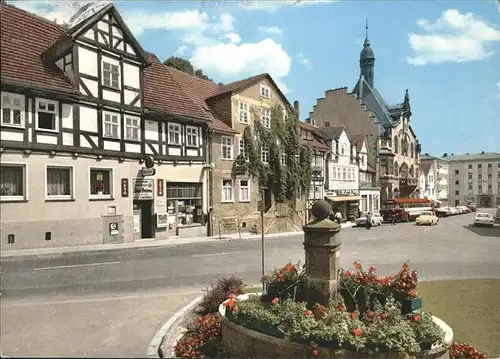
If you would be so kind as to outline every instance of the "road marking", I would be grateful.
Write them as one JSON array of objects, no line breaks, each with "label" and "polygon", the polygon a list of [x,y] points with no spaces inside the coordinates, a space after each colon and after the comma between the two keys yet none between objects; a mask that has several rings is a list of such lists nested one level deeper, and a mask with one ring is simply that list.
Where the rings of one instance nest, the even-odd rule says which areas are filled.
[{"label": "road marking", "polygon": [[10,302],[10,299],[6,299],[2,300],[1,307],[14,307],[35,306],[48,305],[71,304],[87,303],[98,302],[104,302],[116,300],[138,299],[141,298],[150,298],[172,296],[182,296],[198,294],[201,292],[199,290],[191,292],[167,293],[163,293],[147,295],[140,295],[118,296],[104,297],[100,298],[80,299],[56,300],[50,301],[34,302],[27,301],[23,302],[19,301],[14,302]]},{"label": "road marking", "polygon": [[434,227],[428,227],[430,228],[426,228],[422,231],[427,232],[434,229]]},{"label": "road marking", "polygon": [[206,254],[194,255],[190,256],[193,258],[204,257],[218,256],[232,254],[242,253],[243,252],[235,251],[233,252],[224,252],[218,253]]},{"label": "road marking", "polygon": [[46,267],[34,268],[33,271],[49,270],[53,269],[72,268],[85,267],[90,266],[109,265],[114,264],[118,264],[122,262],[118,261],[115,261],[113,262],[94,263],[75,265],[58,266]]},{"label": "road marking", "polygon": [[381,238],[379,237],[370,237],[366,238],[361,238],[361,240],[377,240]]}]

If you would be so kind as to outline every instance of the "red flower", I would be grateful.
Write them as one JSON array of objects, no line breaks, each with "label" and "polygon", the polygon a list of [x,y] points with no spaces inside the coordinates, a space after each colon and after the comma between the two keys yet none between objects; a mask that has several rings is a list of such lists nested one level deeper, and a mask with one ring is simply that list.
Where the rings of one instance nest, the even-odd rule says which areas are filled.
[{"label": "red flower", "polygon": [[274,305],[278,304],[279,300],[278,298],[275,298],[270,302]]},{"label": "red flower", "polygon": [[317,349],[313,349],[312,352],[313,356],[318,356],[319,355],[319,351]]},{"label": "red flower", "polygon": [[304,313],[306,316],[312,316],[312,314],[313,314],[311,310],[305,310]]},{"label": "red flower", "polygon": [[361,268],[361,265],[359,261],[357,260],[356,259],[353,263],[354,267],[358,270],[362,269]]},{"label": "red flower", "polygon": [[373,273],[376,269],[375,265],[371,265],[369,268],[369,273]]},{"label": "red flower", "polygon": [[231,292],[228,296],[228,299],[234,299],[235,297],[236,296],[232,293]]},{"label": "red flower", "polygon": [[373,311],[371,311],[368,313],[368,317],[370,318],[373,318],[375,314]]},{"label": "red flower", "polygon": [[282,274],[284,273],[279,273],[277,276],[278,279],[282,279],[284,275]]},{"label": "red flower", "polygon": [[417,292],[415,290],[411,290],[408,292],[408,296],[411,298],[416,298],[417,296]]},{"label": "red flower", "polygon": [[357,313],[355,312],[351,312],[350,315],[351,319],[355,319],[357,317]]},{"label": "red flower", "polygon": [[421,316],[417,314],[414,314],[412,318],[414,320],[412,321],[419,322],[421,320]]},{"label": "red flower", "polygon": [[358,328],[354,328],[353,330],[352,328],[352,333],[356,336],[361,336],[362,332],[362,330]]},{"label": "red flower", "polygon": [[337,307],[338,312],[339,311],[341,311],[345,308],[343,306],[339,304]]},{"label": "red flower", "polygon": [[353,274],[352,271],[348,270],[347,270],[343,273],[347,276],[351,276]]},{"label": "red flower", "polygon": [[387,313],[384,312],[380,314],[380,318],[383,320],[385,320],[387,317]]}]

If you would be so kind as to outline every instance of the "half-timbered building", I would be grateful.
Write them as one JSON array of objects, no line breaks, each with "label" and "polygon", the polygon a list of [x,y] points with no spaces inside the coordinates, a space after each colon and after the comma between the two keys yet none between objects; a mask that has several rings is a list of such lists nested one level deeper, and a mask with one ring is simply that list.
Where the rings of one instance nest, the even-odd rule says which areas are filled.
[{"label": "half-timbered building", "polygon": [[210,111],[190,99],[163,64],[153,55],[144,51],[112,4],[94,8],[84,8],[64,27],[8,4],[1,2],[1,168],[0,185],[2,241],[14,248],[91,244],[129,241],[142,238],[161,238],[180,235],[205,235],[206,229],[208,171],[212,168],[207,160],[207,134],[212,125]]}]

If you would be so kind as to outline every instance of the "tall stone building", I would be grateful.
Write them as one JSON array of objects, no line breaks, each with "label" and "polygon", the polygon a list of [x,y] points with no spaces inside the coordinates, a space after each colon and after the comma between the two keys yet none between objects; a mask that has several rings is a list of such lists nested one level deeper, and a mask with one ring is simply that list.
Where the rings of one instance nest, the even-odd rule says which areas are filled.
[{"label": "tall stone building", "polygon": [[348,93],[347,88],[325,91],[325,98],[319,98],[310,115],[309,123],[318,127],[327,127],[337,125],[345,125],[352,134],[358,134],[367,136],[367,143],[370,149],[374,149],[375,156],[368,159],[370,165],[377,169],[378,183],[381,187],[381,201],[397,196],[404,197],[412,197],[417,195],[419,172],[419,155],[421,148],[418,139],[411,126],[411,111],[409,94],[406,89],[403,102],[395,105],[388,105],[375,87],[375,56],[367,34],[360,55],[360,76],[352,92]]}]

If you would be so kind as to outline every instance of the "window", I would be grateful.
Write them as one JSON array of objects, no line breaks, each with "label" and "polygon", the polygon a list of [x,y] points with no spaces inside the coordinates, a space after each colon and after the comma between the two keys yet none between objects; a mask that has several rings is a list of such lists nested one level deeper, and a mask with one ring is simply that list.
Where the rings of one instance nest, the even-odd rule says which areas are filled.
[{"label": "window", "polygon": [[221,147],[222,159],[228,160],[232,160],[233,158],[233,149],[232,138],[230,137],[223,136],[222,139]]},{"label": "window", "polygon": [[27,193],[26,178],[27,180],[26,166],[21,164],[12,164],[2,163],[0,167],[0,196],[1,200],[22,200],[27,199]]},{"label": "window", "polygon": [[198,182],[172,182],[168,181],[166,185],[167,211],[170,217],[175,217],[177,213],[177,226],[187,225],[198,224],[204,223],[203,205],[202,196],[202,183]]},{"label": "window", "polygon": [[180,124],[170,123],[168,125],[168,144],[176,145],[180,145],[181,144],[180,140],[181,128]]},{"label": "window", "polygon": [[103,72],[102,76],[103,80],[103,85],[106,86],[117,89],[121,88],[120,87],[120,70],[119,66],[105,61],[103,61]]},{"label": "window", "polygon": [[341,167],[337,167],[337,179],[340,180],[341,180]]},{"label": "window", "polygon": [[139,141],[140,139],[140,118],[127,116],[125,118],[125,138],[128,140]]},{"label": "window", "polygon": [[262,126],[269,129],[270,127],[271,129],[271,109],[263,108],[261,108],[261,114],[260,118]]},{"label": "window", "polygon": [[469,173],[468,175],[468,179],[471,180],[472,180],[472,173]]},{"label": "window", "polygon": [[269,163],[269,146],[265,144],[263,144],[261,150],[261,159],[262,163],[267,164]]},{"label": "window", "polygon": [[468,169],[472,169],[473,165],[472,167],[472,164],[469,164],[468,167]]},{"label": "window", "polygon": [[285,150],[282,150],[281,153],[280,162],[282,166],[285,166],[287,163],[287,156]]},{"label": "window", "polygon": [[347,179],[347,170],[344,166],[344,168],[342,168],[343,176],[343,181],[346,181]]},{"label": "window", "polygon": [[471,191],[472,191],[473,187],[472,184],[469,184],[468,186],[468,190]]},{"label": "window", "polygon": [[488,165],[488,168],[492,168],[492,164],[490,162]]},{"label": "window", "polygon": [[455,170],[455,175],[459,175],[459,170]]},{"label": "window", "polygon": [[459,180],[456,180],[455,183],[457,185],[459,185]]},{"label": "window", "polygon": [[270,99],[271,95],[271,92],[270,87],[262,85],[260,85],[260,91],[261,97],[265,98]]},{"label": "window", "polygon": [[239,122],[244,124],[248,124],[249,116],[249,104],[241,101],[239,102],[238,121]]},{"label": "window", "polygon": [[482,164],[478,164],[477,166],[479,168],[477,169],[482,168]]},{"label": "window", "polygon": [[492,190],[492,186],[490,183],[488,186],[488,190]]},{"label": "window", "polygon": [[329,121],[325,121],[325,127],[330,127],[330,122]]},{"label": "window", "polygon": [[352,179],[352,170],[350,167],[348,170],[348,181],[351,181]]},{"label": "window", "polygon": [[90,197],[103,197],[112,198],[112,186],[113,182],[112,169],[100,168],[90,168]]},{"label": "window", "polygon": [[335,180],[337,179],[337,175],[336,168],[334,165],[332,168],[332,179]]},{"label": "window", "polygon": [[243,139],[239,139],[239,155],[242,155],[245,159],[247,162],[248,160],[247,148],[244,140]]},{"label": "window", "polygon": [[488,175],[488,179],[492,179],[492,175],[490,172]]},{"label": "window", "polygon": [[196,127],[186,126],[186,142],[187,146],[192,147],[197,147],[198,145],[198,128]]},{"label": "window", "polygon": [[47,166],[46,171],[46,189],[47,199],[73,199],[73,167],[57,166]]},{"label": "window", "polygon": [[103,121],[104,129],[103,133],[104,137],[119,139],[120,137],[120,123],[119,114],[111,113],[104,113],[103,115],[104,119]]},{"label": "window", "polygon": [[249,180],[240,180],[239,183],[239,201],[242,202],[249,202],[250,200],[250,185]]},{"label": "window", "polygon": [[233,181],[230,179],[223,179],[222,184],[222,202],[232,202],[234,201],[233,192]]},{"label": "window", "polygon": [[41,99],[36,99],[36,110],[37,130],[43,130],[56,131],[58,130],[57,117],[57,101],[52,101]]},{"label": "window", "polygon": [[456,197],[457,196],[459,195],[459,191],[457,189],[455,192]]},{"label": "window", "polygon": [[482,192],[482,185],[480,184],[478,184],[478,191],[481,192]]},{"label": "window", "polygon": [[4,125],[18,126],[20,127],[24,126],[23,119],[24,110],[23,112],[24,103],[24,97],[19,95],[6,93],[1,93],[1,124]]}]

